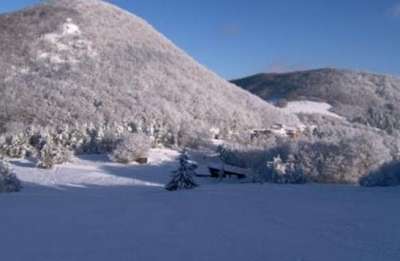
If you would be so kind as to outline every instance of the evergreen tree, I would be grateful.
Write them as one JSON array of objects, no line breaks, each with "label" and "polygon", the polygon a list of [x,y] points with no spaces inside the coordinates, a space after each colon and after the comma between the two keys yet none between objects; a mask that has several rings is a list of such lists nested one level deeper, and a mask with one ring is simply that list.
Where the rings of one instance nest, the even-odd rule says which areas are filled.
[{"label": "evergreen tree", "polygon": [[166,190],[170,191],[174,191],[184,189],[192,189],[198,186],[195,182],[193,178],[195,174],[195,170],[197,166],[189,161],[189,157],[186,151],[187,150],[184,150],[181,155],[179,161],[180,164],[178,170],[174,171],[173,174],[172,180],[165,186]]}]

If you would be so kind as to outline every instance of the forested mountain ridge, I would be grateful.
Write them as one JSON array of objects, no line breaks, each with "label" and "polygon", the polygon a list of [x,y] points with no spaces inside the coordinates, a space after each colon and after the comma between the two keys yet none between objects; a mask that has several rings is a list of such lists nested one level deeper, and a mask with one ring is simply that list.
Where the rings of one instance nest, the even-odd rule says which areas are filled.
[{"label": "forested mountain ridge", "polygon": [[329,69],[323,69],[277,74],[260,74],[237,80],[231,81],[235,84],[257,95],[266,100],[270,100],[285,99],[289,101],[306,100],[313,100],[326,102],[333,106],[332,110],[352,122],[355,122],[382,129],[390,133],[400,130],[400,79],[392,76],[328,68]]},{"label": "forested mountain ridge", "polygon": [[179,129],[189,125],[206,129],[213,126],[225,129],[245,128],[272,124],[276,122],[296,124],[297,120],[296,116],[283,114],[257,97],[227,82],[195,61],[142,19],[103,1],[93,0],[60,0],[46,2],[28,9],[0,16],[0,118],[0,131],[7,131],[14,125],[25,125],[54,126],[62,124],[103,123],[117,122],[121,123],[134,122],[138,125],[174,126]]}]

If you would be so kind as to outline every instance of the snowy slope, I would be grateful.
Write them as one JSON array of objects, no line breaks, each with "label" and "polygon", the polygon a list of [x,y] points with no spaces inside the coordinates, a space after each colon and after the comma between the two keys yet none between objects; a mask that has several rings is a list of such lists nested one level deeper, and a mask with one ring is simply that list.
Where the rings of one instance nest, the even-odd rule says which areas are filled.
[{"label": "snowy slope", "polygon": [[281,108],[282,111],[286,113],[303,114],[320,114],[324,115],[341,119],[345,119],[343,117],[331,111],[332,107],[330,104],[322,102],[306,101],[290,101],[292,102],[288,102],[287,106],[283,108]]},{"label": "snowy slope", "polygon": [[[133,176],[129,173],[141,172],[142,174],[146,173],[147,177],[154,176],[152,167],[136,165],[130,165],[129,168],[121,164],[109,162],[108,156],[86,155],[79,158],[74,158],[71,163],[66,163],[61,166],[57,166],[51,170],[46,170],[35,168],[35,163],[28,160],[22,160],[14,161],[16,172],[19,173],[18,177],[23,181],[27,183],[48,187],[57,189],[61,189],[67,187],[76,187],[85,188],[89,186],[139,186],[162,187],[165,180],[159,181],[148,181]],[[150,161],[151,166],[158,166],[162,165],[166,162],[171,162],[179,155],[177,151],[161,149],[153,149]],[[113,175],[112,170],[118,170],[118,175]],[[26,167],[33,168],[26,172]]]},{"label": "snowy slope", "polygon": [[234,83],[266,100],[277,99],[283,98],[290,101],[303,100],[323,101],[333,106],[332,110],[336,113],[342,116],[351,122],[359,123],[381,129],[391,133],[395,130],[400,130],[400,78],[395,76],[385,75],[381,75],[372,73],[330,68],[323,68],[321,69],[284,73],[259,74],[233,81]]},{"label": "snowy slope", "polygon": [[[20,193],[0,195],[0,236],[1,260],[13,261],[28,260],[32,261],[145,260],[218,260],[241,261],[245,260],[316,261],[397,261],[400,255],[400,236],[399,218],[400,188],[383,188],[369,189],[347,186],[325,186],[321,185],[291,186],[220,183],[206,179],[201,180],[202,186],[195,190],[171,193],[158,186],[167,182],[169,173],[176,165],[176,152],[158,150],[151,153],[152,163],[148,166],[124,166],[110,163],[103,158],[88,157],[60,167],[55,172],[33,170],[29,162],[13,162],[19,177],[25,181],[25,189]],[[47,179],[54,180],[55,184],[43,180]],[[95,183],[90,177],[98,177]]]},{"label": "snowy slope", "polygon": [[229,129],[231,125],[247,128],[262,125],[267,126],[276,122],[295,125],[298,120],[296,116],[283,114],[259,98],[223,79],[197,62],[144,20],[109,3],[98,0],[59,0],[46,1],[31,8],[10,14],[0,15],[0,102],[0,131],[11,129],[11,122],[28,125],[32,124],[46,126],[95,122],[99,124],[105,122],[125,123],[134,122],[138,124],[164,126],[194,125],[207,128],[216,127]]}]

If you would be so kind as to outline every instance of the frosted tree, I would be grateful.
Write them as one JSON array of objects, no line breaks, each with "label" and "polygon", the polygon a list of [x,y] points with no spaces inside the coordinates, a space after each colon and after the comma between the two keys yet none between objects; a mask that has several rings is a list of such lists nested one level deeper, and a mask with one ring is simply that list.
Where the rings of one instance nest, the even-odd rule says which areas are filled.
[{"label": "frosted tree", "polygon": [[0,193],[3,192],[16,192],[20,190],[22,188],[21,183],[16,176],[7,162],[1,159],[0,160]]},{"label": "frosted tree", "polygon": [[27,136],[22,133],[18,133],[13,135],[2,137],[0,139],[0,154],[2,154],[12,158],[22,158],[26,155],[29,150]]},{"label": "frosted tree", "polygon": [[38,151],[38,158],[39,160],[37,166],[44,169],[50,169],[54,167],[54,165],[61,164],[69,161],[72,155],[71,151],[70,151],[65,148],[61,146],[55,145],[49,138]]},{"label": "frosted tree", "polygon": [[267,166],[271,174],[271,178],[272,182],[280,184],[302,184],[306,182],[306,179],[302,170],[298,165],[294,155],[290,154],[285,161],[282,159],[281,154],[273,158],[273,161],[267,162]]},{"label": "frosted tree", "polygon": [[124,136],[118,144],[114,150],[111,155],[112,160],[119,163],[128,164],[135,161],[140,161],[142,158],[147,160],[148,154],[151,148],[151,141],[149,137],[143,134],[129,134],[131,135]]},{"label": "frosted tree", "polygon": [[195,182],[193,178],[195,174],[195,170],[197,167],[196,165],[190,162],[189,157],[186,151],[185,149],[179,159],[179,168],[175,171],[173,172],[173,176],[171,181],[165,186],[166,190],[170,191],[174,191],[184,189],[192,189],[198,186]]}]

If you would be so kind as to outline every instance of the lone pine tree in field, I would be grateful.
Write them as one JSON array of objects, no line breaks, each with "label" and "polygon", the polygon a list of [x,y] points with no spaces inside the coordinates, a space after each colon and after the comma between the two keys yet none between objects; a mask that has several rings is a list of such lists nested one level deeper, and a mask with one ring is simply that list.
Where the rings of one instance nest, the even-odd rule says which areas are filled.
[{"label": "lone pine tree in field", "polygon": [[178,170],[174,171],[174,176],[173,174],[172,180],[164,187],[169,191],[174,191],[184,189],[192,189],[198,186],[195,182],[193,178],[195,174],[195,170],[197,166],[189,161],[189,158],[187,153],[185,149],[181,154],[179,161],[180,164]]}]

